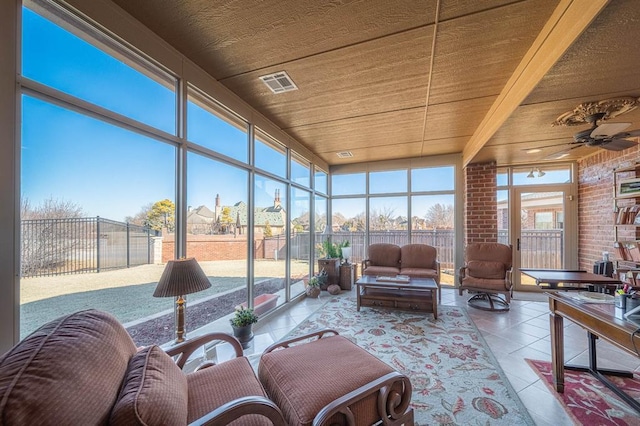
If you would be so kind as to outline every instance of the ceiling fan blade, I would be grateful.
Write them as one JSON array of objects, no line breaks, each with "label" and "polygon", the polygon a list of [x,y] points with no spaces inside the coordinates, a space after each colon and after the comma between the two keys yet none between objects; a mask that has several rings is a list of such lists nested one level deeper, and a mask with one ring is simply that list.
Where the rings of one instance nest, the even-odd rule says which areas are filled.
[{"label": "ceiling fan blade", "polygon": [[607,150],[616,151],[621,151],[626,149],[637,145],[636,142],[624,139],[617,139],[615,138],[608,142],[603,143],[600,147]]},{"label": "ceiling fan blade", "polygon": [[622,132],[613,136],[613,138],[623,138],[636,137],[640,136],[640,129],[636,130],[633,130],[629,132]]},{"label": "ceiling fan blade", "polygon": [[591,138],[598,139],[608,138],[613,136],[623,131],[631,125],[631,123],[602,123],[592,131],[590,135]]}]

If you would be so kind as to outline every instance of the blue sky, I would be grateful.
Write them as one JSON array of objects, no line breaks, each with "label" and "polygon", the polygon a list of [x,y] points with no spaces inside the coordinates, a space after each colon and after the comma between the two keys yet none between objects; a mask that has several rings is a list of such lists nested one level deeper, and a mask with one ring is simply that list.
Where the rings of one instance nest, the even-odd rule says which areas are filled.
[{"label": "blue sky", "polygon": [[[176,150],[173,146],[26,95],[23,97],[21,178],[22,194],[34,206],[49,198],[73,202],[81,207],[87,216],[99,216],[115,220],[122,220],[137,213],[146,205],[167,198],[174,201]],[[175,135],[175,95],[169,84],[156,82],[29,10],[23,8],[23,74],[29,78],[149,125]],[[195,207],[204,204],[213,209],[216,194],[220,194],[223,204],[234,204],[238,201],[247,201],[247,172],[191,153],[188,162],[189,186],[187,190],[187,203]],[[247,135],[190,102],[188,130],[191,140],[241,161],[247,161]],[[269,180],[256,184],[256,204],[260,206],[272,205],[275,188],[284,188]],[[262,155],[267,165],[278,165],[283,160],[267,151]]]}]

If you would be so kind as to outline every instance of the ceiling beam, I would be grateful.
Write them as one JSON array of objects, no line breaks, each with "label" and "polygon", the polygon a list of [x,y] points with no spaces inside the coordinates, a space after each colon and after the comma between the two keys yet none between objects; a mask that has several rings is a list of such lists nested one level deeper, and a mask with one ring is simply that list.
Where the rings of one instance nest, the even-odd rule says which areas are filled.
[{"label": "ceiling beam", "polygon": [[508,118],[524,100],[557,61],[598,15],[610,1],[608,0],[561,0],[551,16],[531,46],[472,136],[463,150],[463,166],[466,167]]}]

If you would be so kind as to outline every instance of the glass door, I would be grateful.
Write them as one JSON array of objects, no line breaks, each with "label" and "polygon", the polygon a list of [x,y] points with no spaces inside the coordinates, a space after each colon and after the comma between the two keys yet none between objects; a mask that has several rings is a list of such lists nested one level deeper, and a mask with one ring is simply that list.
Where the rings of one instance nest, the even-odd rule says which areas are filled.
[{"label": "glass door", "polygon": [[516,290],[533,290],[536,286],[533,279],[520,273],[520,268],[539,269],[575,269],[577,265],[577,239],[575,230],[576,204],[570,192],[570,185],[546,185],[540,188],[530,187],[515,188],[513,223],[514,227],[513,243],[514,249],[514,284]]}]

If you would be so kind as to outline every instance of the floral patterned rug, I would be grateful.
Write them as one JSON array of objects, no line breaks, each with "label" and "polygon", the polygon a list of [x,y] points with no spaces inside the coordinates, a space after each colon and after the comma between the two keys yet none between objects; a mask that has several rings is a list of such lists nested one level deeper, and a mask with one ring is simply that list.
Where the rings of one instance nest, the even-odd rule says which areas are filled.
[{"label": "floral patterned rug", "polygon": [[434,320],[431,314],[425,314],[377,309],[363,308],[357,313],[354,298],[344,297],[331,298],[326,304],[299,325],[286,337],[291,337],[324,328],[332,328],[410,378],[413,387],[412,404],[417,425],[534,425],[533,421],[505,376],[481,335],[462,307],[439,306],[438,320]]},{"label": "floral patterned rug", "polygon": [[[575,371],[565,370],[565,389],[563,394],[556,394],[558,399],[577,425],[640,425],[640,415],[620,399],[602,383],[588,373]],[[640,400],[640,377],[635,375],[635,379],[609,376],[610,380],[632,397]],[[551,390],[553,381],[550,362],[526,359],[529,364]]]}]

